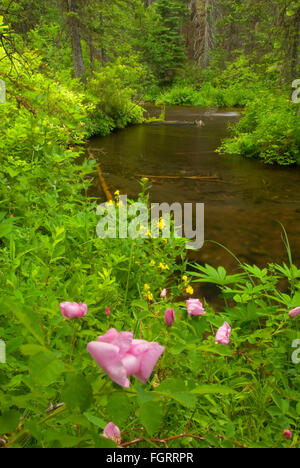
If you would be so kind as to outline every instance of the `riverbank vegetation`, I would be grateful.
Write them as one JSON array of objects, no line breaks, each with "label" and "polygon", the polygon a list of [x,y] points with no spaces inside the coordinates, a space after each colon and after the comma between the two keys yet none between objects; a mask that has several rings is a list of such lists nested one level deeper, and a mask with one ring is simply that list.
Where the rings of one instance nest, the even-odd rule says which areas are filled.
[{"label": "riverbank vegetation", "polygon": [[[296,117],[299,110],[298,94],[292,102],[292,83],[299,78],[299,2],[282,0],[265,3],[254,0],[231,2],[223,0],[132,0],[128,9],[127,1],[82,2],[82,0],[41,2],[37,6],[33,1],[13,2],[1,0],[0,11],[7,29],[2,42],[10,58],[10,64],[2,65],[2,79],[6,79],[8,92],[14,87],[12,80],[17,78],[20,91],[20,81],[35,81],[39,78],[54,89],[65,88],[90,107],[86,127],[86,135],[105,135],[116,129],[143,121],[142,105],[147,101],[154,101],[159,105],[183,105],[244,108],[246,119],[233,129],[233,139],[220,148],[226,152],[259,158],[267,163],[288,164],[299,164],[299,128]],[[281,133],[282,122],[287,120],[289,124],[285,132]],[[275,125],[266,117],[271,111]],[[7,79],[7,68],[12,79]]]},{"label": "riverbank vegetation", "polygon": [[[5,447],[168,447],[293,447],[299,446],[299,339],[300,271],[294,264],[286,236],[287,264],[261,268],[237,263],[238,270],[234,274],[205,265],[188,265],[184,239],[101,239],[96,236],[97,200],[88,193],[96,173],[95,161],[84,158],[86,139],[94,135],[106,135],[116,129],[143,122],[145,100],[156,100],[158,104],[245,107],[245,116],[233,130],[235,139],[226,140],[222,147],[225,152],[260,158],[269,163],[299,164],[299,129],[296,103],[291,103],[291,82],[298,77],[299,37],[295,34],[299,19],[299,2],[271,1],[266,5],[254,0],[245,2],[157,0],[54,1],[0,1],[0,78],[5,82],[6,98],[0,104],[0,293],[2,308],[0,322],[0,446]],[[222,302],[216,309],[193,294],[196,282],[218,285]],[[148,200],[148,180],[142,180],[140,200]],[[110,203],[119,208],[119,192]],[[128,334],[107,333],[111,328]]]}]

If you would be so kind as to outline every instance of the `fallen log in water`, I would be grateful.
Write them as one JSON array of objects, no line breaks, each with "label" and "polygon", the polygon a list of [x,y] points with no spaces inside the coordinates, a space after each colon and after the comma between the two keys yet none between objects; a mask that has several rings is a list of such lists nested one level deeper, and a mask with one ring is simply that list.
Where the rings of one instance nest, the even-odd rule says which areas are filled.
[{"label": "fallen log in water", "polygon": [[99,152],[105,154],[106,154],[103,148],[94,148],[90,147],[89,150],[91,150],[93,152]]},{"label": "fallen log in water", "polygon": [[97,162],[96,167],[100,184],[105,194],[108,201],[113,200],[113,198],[111,194],[104,178],[102,174],[102,171],[98,163],[91,150],[88,147],[88,151],[89,157],[95,161]]},{"label": "fallen log in water", "polygon": [[168,126],[197,126],[194,121],[159,121],[155,122],[150,122],[146,123],[146,125],[155,126],[163,126],[161,125]]},{"label": "fallen log in water", "polygon": [[217,175],[209,176],[194,176],[174,175],[156,175],[158,176],[152,175],[144,175],[138,174],[134,177],[138,177],[152,179],[181,179],[200,180],[216,180],[221,181],[221,180]]}]

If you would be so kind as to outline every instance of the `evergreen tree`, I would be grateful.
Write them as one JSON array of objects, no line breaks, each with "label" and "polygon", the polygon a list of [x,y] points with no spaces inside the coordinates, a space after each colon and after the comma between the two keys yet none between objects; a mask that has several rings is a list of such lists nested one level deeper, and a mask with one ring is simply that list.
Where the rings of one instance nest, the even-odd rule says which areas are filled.
[{"label": "evergreen tree", "polygon": [[183,28],[188,18],[188,11],[187,6],[184,0],[157,0],[152,7],[157,16],[154,25],[155,29],[151,31],[145,44],[144,49],[144,57],[154,71],[155,74],[163,84],[171,81],[175,77],[176,73],[186,63],[186,55],[183,32]]}]

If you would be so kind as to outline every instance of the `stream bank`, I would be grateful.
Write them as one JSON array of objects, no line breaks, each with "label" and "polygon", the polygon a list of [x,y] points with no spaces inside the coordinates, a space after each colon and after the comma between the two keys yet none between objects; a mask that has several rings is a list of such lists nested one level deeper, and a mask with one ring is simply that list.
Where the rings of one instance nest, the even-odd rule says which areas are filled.
[{"label": "stream bank", "polygon": [[[237,122],[240,116],[236,109],[213,109],[177,106],[166,108],[166,120],[180,123],[171,125],[159,124],[134,126],[114,133],[106,137],[94,138],[89,142],[89,146],[100,163],[104,177],[113,194],[116,189],[130,198],[136,198],[140,188],[138,180],[141,176],[148,176],[151,182],[150,199],[153,202],[205,203],[205,239],[216,241],[232,250],[242,261],[262,267],[267,263],[288,261],[281,235],[280,222],[287,228],[292,249],[294,263],[299,264],[300,258],[300,225],[299,221],[300,208],[299,185],[299,171],[292,167],[267,166],[258,161],[234,156],[220,155],[215,151],[222,139],[228,136],[228,125]],[[216,266],[222,265],[233,272],[237,267],[236,261],[223,249],[207,241],[201,250],[189,253],[190,259]],[[151,115],[159,116],[160,110],[156,108],[149,108]],[[198,127],[193,124],[195,120],[203,120],[204,126]],[[94,195],[99,195],[95,188]]]}]

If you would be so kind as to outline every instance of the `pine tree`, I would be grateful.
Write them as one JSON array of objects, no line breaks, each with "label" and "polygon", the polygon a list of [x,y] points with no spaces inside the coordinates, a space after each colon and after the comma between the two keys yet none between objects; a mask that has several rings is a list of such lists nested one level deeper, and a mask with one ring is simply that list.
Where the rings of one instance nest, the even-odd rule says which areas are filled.
[{"label": "pine tree", "polygon": [[186,57],[186,53],[183,34],[183,27],[188,15],[188,10],[185,0],[157,0],[152,7],[157,15],[156,29],[150,37],[144,51],[146,59],[153,69],[162,84],[172,81],[177,72],[185,63]]}]

